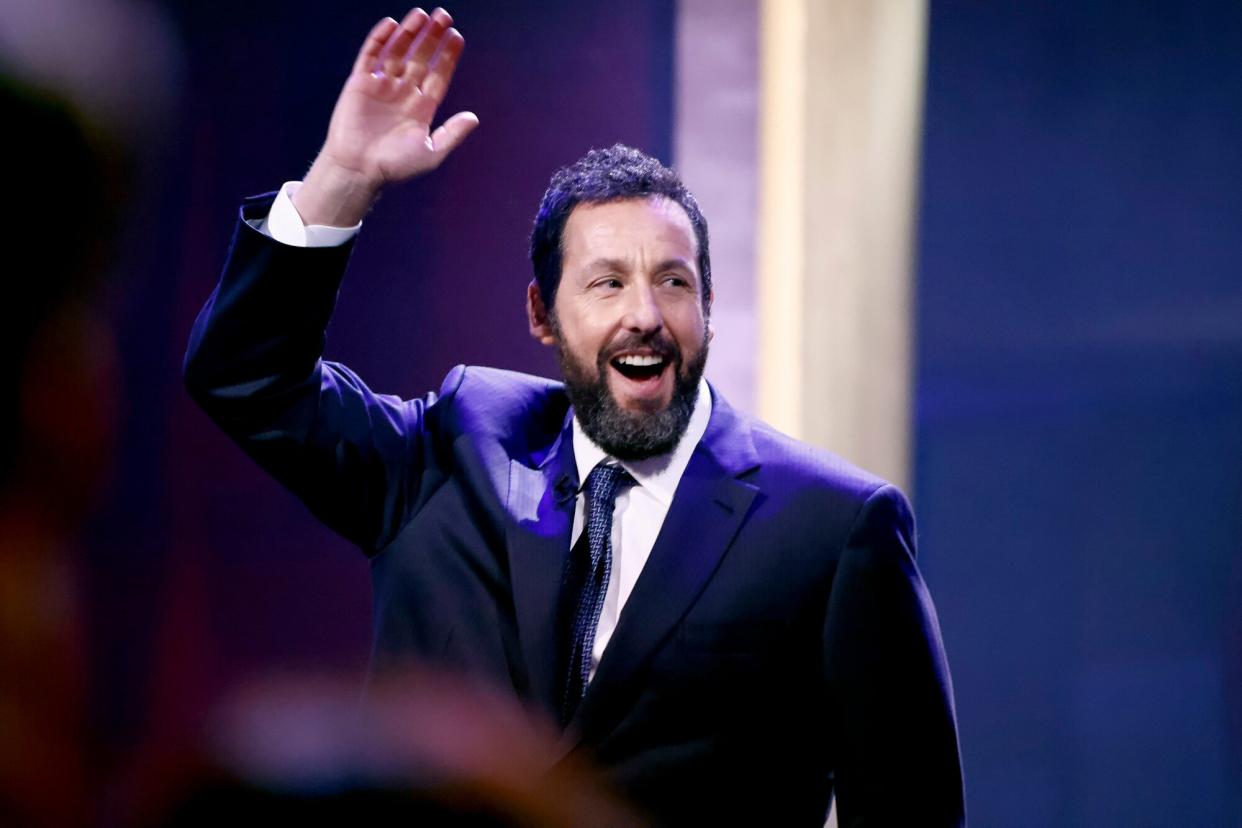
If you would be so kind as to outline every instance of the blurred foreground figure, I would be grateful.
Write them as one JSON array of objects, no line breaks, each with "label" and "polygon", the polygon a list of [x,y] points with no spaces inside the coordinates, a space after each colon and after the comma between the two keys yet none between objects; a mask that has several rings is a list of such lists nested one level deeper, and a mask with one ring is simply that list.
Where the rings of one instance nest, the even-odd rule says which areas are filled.
[{"label": "blurred foreground figure", "polygon": [[409,671],[384,677],[370,687],[368,704],[359,712],[357,685],[321,677],[289,676],[252,684],[238,690],[210,722],[208,743],[192,763],[164,764],[163,796],[151,799],[145,825],[175,827],[263,824],[310,826],[384,825],[567,828],[586,825],[643,826],[586,768],[567,763],[552,774],[542,772],[556,737],[554,729],[540,727],[510,698],[430,671]]},{"label": "blurred foreground figure", "polygon": [[374,393],[348,368],[322,359],[324,335],[361,221],[383,188],[435,169],[479,122],[464,111],[431,128],[464,46],[447,12],[412,10],[401,23],[385,18],[369,34],[337,102],[323,149],[303,182],[245,203],[224,275],[195,323],[186,360],[187,388],[215,422],[327,523],[373,558],[376,667],[381,671],[416,661],[463,673],[520,698],[562,728],[555,749],[529,763],[549,773],[584,755],[603,768],[619,790],[660,824],[822,826],[835,791],[841,825],[957,826],[965,821],[952,691],[934,610],[914,561],[914,522],[906,499],[894,486],[738,413],[704,380],[712,292],[707,226],[694,198],[670,169],[632,147],[596,150],[556,173],[537,213],[530,251],[535,276],[526,292],[530,333],[558,353],[564,383],[488,368],[458,367],[435,394],[409,401]]},{"label": "blurred foreground figure", "polygon": [[39,3],[0,3],[0,121],[5,127],[3,226],[15,248],[0,280],[0,348],[8,370],[0,394],[0,826],[70,826],[94,822],[99,793],[106,785],[111,763],[88,721],[89,651],[82,592],[85,565],[80,533],[112,470],[120,394],[113,327],[100,298],[134,179],[132,161],[168,102],[170,45],[158,11],[121,0],[48,0]]},{"label": "blurred foreground figure", "polygon": [[87,666],[80,597],[81,564],[78,532],[111,459],[116,419],[114,348],[109,328],[93,307],[93,291],[101,274],[117,204],[115,160],[62,99],[0,75],[0,121],[10,126],[5,147],[18,158],[54,158],[58,181],[72,181],[79,209],[71,226],[52,228],[47,223],[64,194],[35,163],[12,164],[6,173],[5,228],[33,254],[33,265],[7,268],[0,305],[0,349],[10,365],[9,379],[0,390],[0,824],[7,826],[73,825],[85,820],[89,797],[97,782],[85,714]]}]

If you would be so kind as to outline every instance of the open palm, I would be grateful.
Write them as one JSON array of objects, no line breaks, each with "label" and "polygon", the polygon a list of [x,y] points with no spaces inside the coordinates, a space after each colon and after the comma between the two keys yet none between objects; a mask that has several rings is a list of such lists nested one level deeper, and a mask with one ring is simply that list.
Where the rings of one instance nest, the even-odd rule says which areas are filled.
[{"label": "open palm", "polygon": [[334,109],[327,138],[319,159],[378,187],[411,178],[438,166],[478,123],[473,113],[459,112],[433,131],[431,127],[436,111],[447,91],[465,43],[446,11],[437,8],[430,16],[421,9],[413,9],[400,24],[390,18],[379,21],[368,35]]}]

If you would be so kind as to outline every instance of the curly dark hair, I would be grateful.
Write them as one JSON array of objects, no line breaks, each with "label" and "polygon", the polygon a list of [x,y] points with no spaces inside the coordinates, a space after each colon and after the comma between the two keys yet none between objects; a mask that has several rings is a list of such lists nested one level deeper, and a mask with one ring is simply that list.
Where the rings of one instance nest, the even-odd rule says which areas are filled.
[{"label": "curly dark hair", "polygon": [[674,171],[640,150],[619,143],[605,149],[593,149],[577,161],[556,171],[540,203],[530,240],[530,254],[535,278],[545,307],[552,310],[561,276],[564,227],[571,212],[580,203],[596,204],[635,198],[662,196],[680,205],[688,216],[696,236],[704,312],[708,310],[711,291],[711,275],[707,224],[695,198]]}]

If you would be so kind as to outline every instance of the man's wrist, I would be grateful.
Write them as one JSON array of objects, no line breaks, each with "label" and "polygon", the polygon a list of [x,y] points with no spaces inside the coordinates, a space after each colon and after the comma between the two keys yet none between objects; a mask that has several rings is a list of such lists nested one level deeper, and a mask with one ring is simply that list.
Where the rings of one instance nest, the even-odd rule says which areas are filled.
[{"label": "man's wrist", "polygon": [[360,229],[361,222],[350,227],[338,227],[322,225],[305,225],[293,204],[292,197],[303,184],[293,181],[284,184],[272,202],[268,215],[262,219],[251,223],[256,229],[283,244],[295,247],[332,247],[346,243],[356,236]]},{"label": "man's wrist", "polygon": [[378,197],[380,189],[379,183],[359,173],[348,170],[324,159],[321,155],[312,166],[301,186],[292,196],[293,205],[306,225],[322,225],[336,227],[349,227],[359,224]]}]

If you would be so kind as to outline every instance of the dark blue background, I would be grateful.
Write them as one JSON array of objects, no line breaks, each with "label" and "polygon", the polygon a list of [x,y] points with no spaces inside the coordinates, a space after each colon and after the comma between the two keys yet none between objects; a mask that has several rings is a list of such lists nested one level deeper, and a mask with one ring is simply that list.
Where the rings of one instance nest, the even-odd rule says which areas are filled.
[{"label": "dark blue background", "polygon": [[1089,3],[932,3],[919,242],[916,496],[925,569],[938,605],[954,675],[972,822],[982,826],[1242,825],[1240,743],[1242,631],[1242,206],[1242,3]]}]

